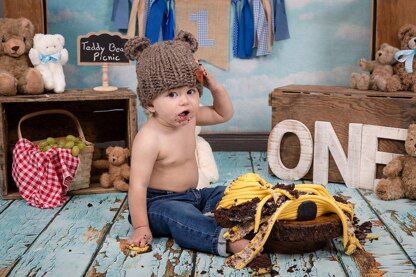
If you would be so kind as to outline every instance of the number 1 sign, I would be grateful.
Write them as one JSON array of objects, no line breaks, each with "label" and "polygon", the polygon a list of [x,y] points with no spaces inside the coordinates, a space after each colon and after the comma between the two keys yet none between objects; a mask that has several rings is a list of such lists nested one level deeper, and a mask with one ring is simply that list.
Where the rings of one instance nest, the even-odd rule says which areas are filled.
[{"label": "number 1 sign", "polygon": [[195,35],[199,44],[199,48],[195,55],[196,59],[204,60],[213,65],[225,70],[228,70],[229,24],[229,19],[230,1],[218,0],[181,0],[175,2],[176,20],[177,30],[185,30],[190,32]]}]

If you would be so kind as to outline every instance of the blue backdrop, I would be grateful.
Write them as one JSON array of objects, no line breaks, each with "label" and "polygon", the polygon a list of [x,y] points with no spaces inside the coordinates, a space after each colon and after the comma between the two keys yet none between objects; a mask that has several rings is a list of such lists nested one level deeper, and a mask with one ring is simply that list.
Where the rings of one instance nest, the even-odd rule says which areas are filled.
[{"label": "blue backdrop", "polygon": [[[203,132],[269,132],[271,128],[271,109],[268,105],[268,95],[275,87],[291,84],[339,85],[348,87],[351,72],[360,70],[357,64],[360,57],[370,58],[372,0],[286,0],[286,9],[291,39],[275,42],[272,54],[264,57],[245,60],[231,58],[229,71],[223,71],[205,63],[206,68],[220,80],[230,93],[236,111],[233,120],[217,126],[204,127]],[[70,61],[65,67],[68,88],[81,88],[98,86],[101,82],[101,68],[94,66],[77,66],[76,41],[78,36],[93,32],[105,30],[118,31],[112,27],[111,17],[113,0],[48,0],[48,33],[61,33],[66,39],[66,47],[70,54]],[[136,87],[135,64],[110,67],[110,84],[121,87],[129,87],[134,91]],[[212,100],[207,90],[202,98],[202,104],[209,104]],[[139,123],[143,123],[144,117],[139,107]]]}]

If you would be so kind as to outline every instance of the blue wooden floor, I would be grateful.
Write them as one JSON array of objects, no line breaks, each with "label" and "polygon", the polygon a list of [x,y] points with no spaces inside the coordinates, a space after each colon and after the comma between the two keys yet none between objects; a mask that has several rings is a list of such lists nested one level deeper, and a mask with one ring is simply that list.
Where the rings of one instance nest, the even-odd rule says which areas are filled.
[{"label": "blue wooden floor", "polygon": [[[159,238],[154,240],[152,252],[134,257],[124,256],[119,247],[119,240],[128,237],[132,231],[127,220],[127,213],[126,193],[110,193],[106,194],[73,196],[67,204],[60,208],[43,210],[31,207],[21,200],[0,200],[0,276],[170,276],[250,276],[250,272],[247,268],[239,271],[224,266],[224,258],[183,249],[167,238]],[[368,241],[364,246],[366,251],[350,256],[344,254],[340,239],[336,239],[327,248],[311,253],[296,255],[270,254],[275,275],[286,276],[416,276],[416,201],[402,200],[387,202],[378,200],[371,191],[351,189],[339,184],[330,184],[326,187],[334,194],[344,195],[356,204],[356,213],[362,222],[370,220],[373,224],[373,234],[381,236],[378,240]],[[275,183],[279,180],[268,174],[266,154],[257,152],[214,152],[220,174],[221,181],[213,185],[227,184],[241,174],[254,171],[270,182]]]}]

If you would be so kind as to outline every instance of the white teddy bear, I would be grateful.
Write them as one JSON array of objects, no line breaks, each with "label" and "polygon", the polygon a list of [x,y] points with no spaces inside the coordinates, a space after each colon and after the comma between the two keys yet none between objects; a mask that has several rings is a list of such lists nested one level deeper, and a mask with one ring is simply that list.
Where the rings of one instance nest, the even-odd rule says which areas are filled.
[{"label": "white teddy bear", "polygon": [[56,93],[60,93],[64,92],[66,84],[63,69],[63,65],[67,63],[68,59],[68,51],[64,48],[65,40],[63,36],[59,34],[35,34],[33,41],[33,47],[29,52],[29,57],[34,67],[40,71],[44,81],[45,89],[52,90]]},{"label": "white teddy bear", "polygon": [[198,166],[199,176],[198,184],[197,188],[200,189],[208,186],[212,183],[218,181],[219,177],[218,169],[216,163],[211,147],[207,141],[203,138],[199,136],[201,130],[201,126],[196,126],[195,132],[196,138],[196,158]]}]

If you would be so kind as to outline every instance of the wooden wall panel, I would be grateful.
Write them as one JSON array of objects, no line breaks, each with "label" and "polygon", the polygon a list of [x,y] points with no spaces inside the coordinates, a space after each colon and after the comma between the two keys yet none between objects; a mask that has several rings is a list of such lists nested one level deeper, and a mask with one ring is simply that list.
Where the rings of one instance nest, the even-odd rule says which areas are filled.
[{"label": "wooden wall panel", "polygon": [[[389,92],[369,91],[356,90],[344,87],[291,85],[277,88],[270,94],[269,103],[272,108],[272,128],[278,123],[287,119],[297,120],[305,124],[314,139],[315,135],[314,129],[316,120],[330,122],[336,133],[345,153],[348,153],[349,123],[359,123],[373,125],[407,129],[410,124],[416,121],[416,98],[413,92],[399,92],[393,93]],[[299,139],[292,133],[286,133],[281,142],[280,151],[283,164],[289,168],[295,168],[299,161],[300,149]],[[398,141],[383,139],[379,139],[378,150],[384,152],[401,154],[405,153],[403,141]],[[343,182],[343,179],[331,154],[329,164],[329,182]],[[377,178],[381,178],[383,165],[377,165]],[[304,179],[312,179],[312,167]]]},{"label": "wooden wall panel", "polygon": [[416,25],[416,1],[412,0],[373,0],[374,13],[373,15],[374,19],[373,34],[373,46],[372,57],[382,43],[388,43],[397,47],[400,48],[399,39],[398,41],[397,35],[399,28],[403,25],[409,23]]},{"label": "wooden wall panel", "polygon": [[35,33],[47,33],[47,0],[3,0],[4,10],[4,17],[14,18],[25,17],[32,21],[35,26]]}]

